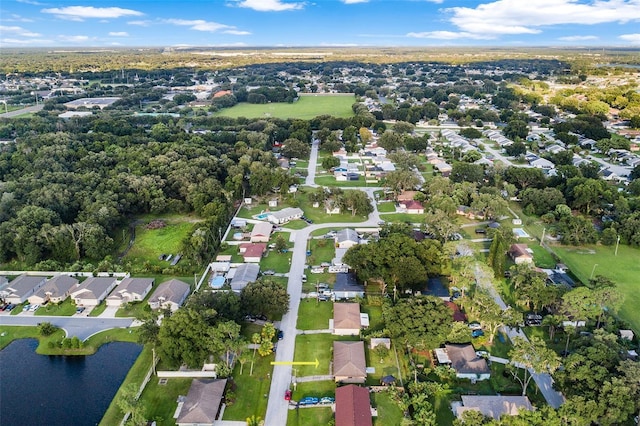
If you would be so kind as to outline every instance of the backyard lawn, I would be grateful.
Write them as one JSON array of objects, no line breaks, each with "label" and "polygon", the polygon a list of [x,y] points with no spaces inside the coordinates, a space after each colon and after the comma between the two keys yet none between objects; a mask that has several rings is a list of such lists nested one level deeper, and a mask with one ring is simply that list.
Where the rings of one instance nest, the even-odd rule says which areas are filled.
[{"label": "backyard lawn", "polygon": [[378,392],[372,394],[372,406],[377,408],[378,417],[374,417],[374,426],[400,425],[403,417],[403,414],[401,409],[391,397],[388,392]]},{"label": "backyard lawn", "polygon": [[300,301],[298,315],[297,328],[301,330],[310,330],[327,329],[329,326],[329,319],[333,318],[333,303],[326,301],[318,301],[314,298],[306,298]]},{"label": "backyard lawn", "polygon": [[396,207],[395,202],[391,201],[386,201],[382,202],[378,202],[377,208],[379,212],[384,213],[395,213],[396,211]]},{"label": "backyard lawn", "polygon": [[335,256],[335,247],[333,239],[314,239],[310,241],[311,255],[308,260],[310,265],[319,265],[323,262],[330,262]]},{"label": "backyard lawn", "polygon": [[187,395],[193,379],[191,378],[176,378],[168,379],[165,384],[160,384],[158,377],[152,377],[142,394],[140,400],[145,407],[145,415],[147,419],[155,421],[158,426],[171,426],[175,425],[175,419],[173,419],[173,415],[177,407],[177,399],[179,395]]},{"label": "backyard lawn", "polygon": [[[378,386],[381,385],[381,379],[386,376],[391,375],[398,379],[402,376],[402,372],[398,371],[393,345],[390,351],[382,358],[377,354],[375,350],[369,349],[369,344],[365,342],[366,365],[375,369],[375,372],[367,374],[366,385]],[[398,361],[401,361],[399,357]]]},{"label": "backyard lawn", "polygon": [[334,414],[332,410],[329,406],[320,406],[316,407],[298,408],[294,410],[289,410],[287,420],[287,426],[325,426],[330,424],[334,417]]},{"label": "backyard lawn", "polygon": [[234,391],[235,399],[232,404],[228,404],[224,414],[224,420],[231,420],[244,421],[248,417],[253,415],[264,419],[266,412],[267,403],[271,380],[272,367],[270,363],[275,357],[273,354],[266,357],[262,357],[256,353],[253,374],[249,376],[250,368],[250,362],[246,363],[243,368],[243,375],[239,374],[241,364],[237,364],[234,371],[233,378],[236,386]]},{"label": "backyard lawn", "polygon": [[304,397],[308,396],[320,398],[325,396],[334,397],[335,395],[336,383],[333,381],[317,381],[313,382],[305,382],[296,384],[296,388],[293,392],[291,400],[298,401]]},{"label": "backyard lawn", "polygon": [[194,224],[186,218],[171,216],[170,218],[162,217],[155,217],[152,219],[163,220],[167,226],[157,229],[147,229],[146,226],[150,221],[144,220],[143,224],[136,226],[136,237],[133,245],[123,260],[125,262],[131,262],[135,264],[142,265],[147,262],[154,266],[159,266],[163,268],[170,267],[170,262],[158,259],[161,254],[178,254],[185,236],[189,234],[193,228]]},{"label": "backyard lawn", "polygon": [[284,119],[292,118],[305,119],[310,119],[322,115],[331,115],[335,117],[350,117],[354,115],[351,107],[354,102],[354,96],[316,96],[310,94],[300,96],[296,102],[290,103],[276,103],[258,104],[240,103],[230,108],[226,108],[214,114],[216,116],[256,118],[272,117]]},{"label": "backyard lawn", "polygon": [[366,187],[367,184],[363,177],[356,181],[337,181],[333,175],[329,175],[325,176],[316,176],[315,181],[317,185],[325,186],[342,187]]},{"label": "backyard lawn", "polygon": [[590,245],[578,247],[560,246],[552,246],[552,248],[562,261],[580,281],[587,283],[593,271],[594,276],[602,275],[610,279],[617,284],[617,288],[625,295],[625,300],[619,312],[619,316],[630,324],[636,333],[640,335],[640,315],[638,315],[638,306],[640,306],[640,293],[637,286],[640,273],[640,250],[624,245],[619,246],[618,255],[615,257],[615,246],[610,247]]},{"label": "backyard lawn", "polygon": [[422,223],[424,219],[425,215],[423,214],[394,213],[388,214],[381,214],[380,217],[383,220],[387,222],[392,222],[413,223]]},{"label": "backyard lawn", "polygon": [[290,271],[291,265],[292,251],[288,251],[287,253],[279,253],[274,250],[269,250],[262,259],[260,263],[260,269],[263,271],[268,270],[272,270],[278,273],[286,273]]},{"label": "backyard lawn", "polygon": [[359,336],[336,336],[328,334],[321,334],[307,335],[303,334],[296,337],[294,361],[305,361],[309,362],[318,360],[319,364],[318,368],[312,365],[303,365],[298,368],[298,376],[326,375],[329,374],[329,366],[333,359],[332,353],[333,351],[333,342],[338,340],[347,341],[354,341],[359,340]]}]

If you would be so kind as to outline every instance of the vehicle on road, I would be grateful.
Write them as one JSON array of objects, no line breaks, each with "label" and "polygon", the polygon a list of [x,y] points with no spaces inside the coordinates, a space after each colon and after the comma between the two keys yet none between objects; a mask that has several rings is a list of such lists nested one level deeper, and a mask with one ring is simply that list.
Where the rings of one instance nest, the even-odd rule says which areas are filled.
[{"label": "vehicle on road", "polygon": [[282,330],[278,330],[277,335],[278,340],[282,340],[284,335]]},{"label": "vehicle on road", "polygon": [[332,404],[335,402],[335,398],[331,397],[322,397],[319,402],[321,403],[319,404]]},{"label": "vehicle on road", "polygon": [[275,271],[273,270],[267,270],[262,272],[263,275],[271,276],[275,275]]},{"label": "vehicle on road", "polygon": [[285,394],[284,398],[286,401],[290,401],[292,396],[292,391],[289,389],[288,388],[285,392]]}]

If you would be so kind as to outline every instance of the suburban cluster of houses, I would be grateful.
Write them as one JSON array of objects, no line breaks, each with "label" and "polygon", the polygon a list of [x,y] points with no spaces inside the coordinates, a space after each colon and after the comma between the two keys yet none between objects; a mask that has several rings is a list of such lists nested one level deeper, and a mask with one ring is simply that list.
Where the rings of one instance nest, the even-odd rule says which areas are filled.
[{"label": "suburban cluster of houses", "polygon": [[[27,301],[32,305],[43,305],[49,303],[60,303],[69,298],[79,307],[94,307],[105,301],[106,306],[119,307],[127,303],[143,301],[152,289],[154,284],[154,278],[136,278],[126,277],[120,281],[115,277],[91,276],[81,282],[78,278],[68,275],[57,275],[51,278],[44,276],[29,275],[23,274],[9,282],[5,277],[0,277],[0,296],[5,302],[17,305]],[[186,298],[190,291],[190,285],[178,280],[170,280],[159,285],[149,299],[148,302],[152,309],[163,308],[168,308],[174,311],[179,308]]]},{"label": "suburban cluster of houses", "polygon": [[[550,284],[563,285],[569,287],[573,287],[575,283],[567,273],[569,269],[563,264],[557,264],[554,269],[546,269],[536,268],[538,270],[547,274],[547,279]],[[529,248],[527,244],[517,243],[519,244],[512,244],[509,248],[508,255],[516,265],[523,264],[528,264],[535,268],[535,266],[533,255],[533,250]]]},{"label": "suburban cluster of houses", "polygon": [[[388,173],[396,170],[395,164],[391,160],[386,157],[387,150],[377,145],[377,137],[375,134],[372,143],[367,143],[358,153],[349,155],[343,147],[332,155],[340,160],[340,165],[333,169],[333,174],[336,181],[358,181],[363,174],[367,181],[373,182],[377,182]],[[349,162],[350,159],[356,162]]]}]

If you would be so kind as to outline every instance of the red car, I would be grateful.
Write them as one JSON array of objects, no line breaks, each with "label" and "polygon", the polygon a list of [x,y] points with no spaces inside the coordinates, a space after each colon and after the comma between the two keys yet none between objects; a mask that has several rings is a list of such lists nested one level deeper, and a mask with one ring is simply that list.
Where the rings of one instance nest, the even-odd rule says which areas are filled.
[{"label": "red car", "polygon": [[285,394],[284,399],[288,401],[292,400],[291,399],[292,394],[291,390],[287,389],[285,392]]}]

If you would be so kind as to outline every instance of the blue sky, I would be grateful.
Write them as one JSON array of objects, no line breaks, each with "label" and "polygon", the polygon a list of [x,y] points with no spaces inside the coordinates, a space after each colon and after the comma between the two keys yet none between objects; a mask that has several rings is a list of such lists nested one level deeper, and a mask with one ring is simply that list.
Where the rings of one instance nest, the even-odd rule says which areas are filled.
[{"label": "blue sky", "polygon": [[83,0],[67,1],[33,0],[1,0],[0,5],[0,47],[177,46],[241,47],[248,46],[449,46],[489,45],[496,46],[640,46],[640,0],[308,0],[112,0]]}]

